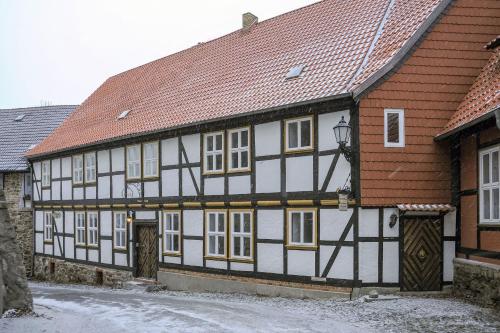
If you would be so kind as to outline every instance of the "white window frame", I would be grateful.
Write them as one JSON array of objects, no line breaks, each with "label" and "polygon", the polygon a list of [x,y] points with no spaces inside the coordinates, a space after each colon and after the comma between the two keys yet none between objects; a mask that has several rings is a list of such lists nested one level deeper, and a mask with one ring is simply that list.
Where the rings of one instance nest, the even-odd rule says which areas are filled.
[{"label": "white window frame", "polygon": [[[204,168],[204,174],[217,174],[224,173],[225,167],[225,156],[224,152],[225,144],[225,138],[224,131],[219,131],[221,132],[216,132],[204,134],[203,138],[204,164],[203,162]],[[211,152],[207,151],[207,137],[214,137],[213,146],[214,150],[210,151]],[[222,141],[222,149],[218,150],[216,148],[216,137],[221,135]],[[216,163],[216,156],[221,155],[222,162],[221,165],[221,169],[215,169]],[[212,162],[214,169],[210,170],[208,168],[208,156],[213,156]]]},{"label": "white window frame", "polygon": [[[500,173],[500,145],[496,145],[498,146],[488,148],[480,151],[479,154],[479,177],[478,181],[479,185],[479,196],[480,224],[500,224],[500,210],[498,213],[498,218],[493,218],[493,211],[494,207],[493,200],[493,190],[497,188],[500,193],[500,175],[497,173],[497,181],[493,182],[493,168],[492,157],[494,152],[497,152],[498,164],[498,168]],[[489,171],[489,183],[483,183],[484,172],[483,163],[483,158],[485,155],[489,155],[489,163],[488,167]],[[490,205],[489,214],[489,218],[485,218],[484,213],[484,191],[489,191],[490,195],[489,196]]]},{"label": "white window frame", "polygon": [[96,181],[96,153],[94,152],[92,153],[88,153],[84,155],[84,165],[85,173],[84,171],[85,177],[85,183],[95,183]]},{"label": "white window frame", "polygon": [[51,176],[51,165],[50,160],[46,161],[42,161],[41,166],[41,177],[42,187],[48,187],[50,186]]},{"label": "white window frame", "polygon": [[[229,230],[230,236],[229,238],[230,242],[229,253],[230,251],[230,258],[233,259],[247,261],[253,261],[254,254],[253,223],[253,210],[230,210],[230,226]],[[241,251],[244,251],[244,238],[249,238],[250,246],[250,256],[240,256],[235,254],[233,250],[233,246],[235,242],[236,237],[240,237],[240,247]],[[245,233],[244,229],[244,220],[243,216],[247,214],[250,216],[250,231]],[[240,231],[236,232],[234,228],[235,225],[234,220],[235,215],[240,215]]]},{"label": "white window frame", "polygon": [[[143,164],[142,168],[143,172],[143,177],[146,178],[155,178],[159,176],[159,143],[160,142],[157,141],[153,142],[148,142],[143,144]],[[154,156],[148,158],[147,155],[147,147],[149,146],[153,146],[153,148]],[[156,172],[149,173],[148,170],[148,164],[150,164],[152,168],[154,166]]]},{"label": "white window frame", "polygon": [[[250,149],[251,137],[250,127],[241,127],[243,128],[233,129],[227,131],[228,141],[227,155],[228,165],[228,172],[236,172],[247,171],[251,170],[251,153]],[[241,139],[243,131],[247,131],[247,147],[241,147]],[[243,152],[247,152],[247,166],[245,167],[241,166],[241,160],[242,162],[241,156]],[[238,138],[238,147],[232,148],[233,144],[232,135],[237,132]],[[238,153],[238,166],[233,168],[233,153]]]},{"label": "white window frame", "polygon": [[[307,151],[314,149],[314,128],[313,130],[314,123],[312,116],[297,118],[285,120],[285,152],[288,153]],[[301,122],[306,120],[310,121],[310,144],[307,146],[302,146],[301,143],[302,139]],[[298,143],[297,147],[290,147],[289,132],[288,128],[291,123],[297,123],[297,143]]]},{"label": "white window frame", "polygon": [[[181,244],[182,240],[181,238],[182,222],[182,218],[181,211],[164,211],[163,214],[163,229],[162,227],[163,233],[163,255],[181,255],[181,249],[182,245]],[[170,236],[172,239],[172,243],[173,245],[173,240],[176,235],[178,238],[178,250],[168,249],[167,246],[167,240]],[[174,229],[173,218],[176,215],[178,219],[178,229],[176,230]],[[171,228],[168,228],[167,221],[168,216],[170,216],[172,221]]]},{"label": "white window frame", "polygon": [[[317,208],[293,208],[287,209],[287,218],[286,222],[287,224],[287,233],[286,237],[287,241],[287,247],[291,247],[315,249],[317,248]],[[303,241],[304,235],[304,213],[313,213],[312,238],[312,243],[307,243]],[[301,240],[298,242],[292,242],[292,214],[299,213],[300,215],[300,236]]]},{"label": "white window frame", "polygon": [[[76,245],[85,246],[86,244],[86,219],[85,212],[75,212],[75,243]],[[81,224],[78,222],[82,222]],[[83,240],[81,238],[82,236]]]},{"label": "white window frame", "polygon": [[[83,184],[84,180],[84,166],[83,155],[76,155],[72,157],[72,161],[73,173],[72,172],[73,178],[73,184]],[[81,164],[78,167],[76,161],[80,161]]]},{"label": "white window frame", "polygon": [[[99,231],[99,221],[98,212],[94,211],[89,211],[91,212],[87,212],[87,246],[97,247],[99,243],[98,234],[99,234],[98,229]],[[95,221],[94,219],[95,224],[96,225],[92,224],[93,217],[95,217]]]},{"label": "white window frame", "polygon": [[[113,247],[116,249],[127,249],[127,213],[121,211],[119,212],[114,212],[113,221]],[[120,242],[123,238],[123,244]],[[121,222],[119,227],[118,222]]]},{"label": "white window frame", "polygon": [[[228,249],[227,248],[227,210],[206,210],[205,213],[205,221],[206,225],[205,230],[205,251],[206,257],[213,258],[227,258]],[[215,232],[210,230],[210,215],[215,214],[216,218],[216,222],[215,224],[216,228]],[[219,230],[218,225],[218,218],[221,213],[224,217],[224,231]],[[210,251],[210,239],[211,235],[215,237],[215,248],[216,252],[212,253]],[[217,249],[218,249],[219,238],[223,238],[224,249],[224,253],[218,253]]]},{"label": "white window frame", "polygon": [[45,211],[43,216],[44,222],[43,220],[44,230],[43,234],[44,238],[44,243],[52,243],[53,241],[54,234],[53,233],[53,225],[52,212],[50,211]]},{"label": "white window frame", "polygon": [[[405,147],[405,128],[404,109],[384,109],[384,147],[390,147],[388,148],[399,147]],[[398,134],[399,132],[398,142],[388,142],[388,114],[398,114]]]},{"label": "white window frame", "polygon": [[[134,145],[126,146],[126,179],[129,180],[141,179],[141,144],[138,144]],[[138,156],[136,160],[131,160],[129,154],[129,150],[131,150],[132,149],[137,149],[138,151]],[[130,173],[131,167],[130,169],[131,164],[136,165],[138,170],[138,174],[136,175],[132,175],[131,177]]]}]

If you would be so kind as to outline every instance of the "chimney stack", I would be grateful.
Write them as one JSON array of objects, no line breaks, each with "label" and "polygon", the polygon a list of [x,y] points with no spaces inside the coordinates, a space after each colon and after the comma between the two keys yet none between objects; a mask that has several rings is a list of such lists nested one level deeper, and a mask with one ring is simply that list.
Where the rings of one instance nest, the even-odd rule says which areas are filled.
[{"label": "chimney stack", "polygon": [[258,23],[258,17],[249,12],[242,14],[242,26],[243,30],[246,30],[253,26],[254,24]]}]

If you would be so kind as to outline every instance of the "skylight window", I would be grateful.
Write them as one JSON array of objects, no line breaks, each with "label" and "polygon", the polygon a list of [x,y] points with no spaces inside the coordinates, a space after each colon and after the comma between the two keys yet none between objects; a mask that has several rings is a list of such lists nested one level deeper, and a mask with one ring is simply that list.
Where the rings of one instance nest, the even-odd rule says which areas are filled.
[{"label": "skylight window", "polygon": [[305,67],[305,65],[299,65],[292,67],[288,72],[285,79],[290,79],[299,77]]},{"label": "skylight window", "polygon": [[25,115],[23,114],[19,115],[15,118],[16,123],[17,122],[18,122],[22,121],[25,117]]},{"label": "skylight window", "polygon": [[127,110],[123,111],[118,117],[118,121],[120,119],[122,119],[126,118],[130,111],[131,110]]}]

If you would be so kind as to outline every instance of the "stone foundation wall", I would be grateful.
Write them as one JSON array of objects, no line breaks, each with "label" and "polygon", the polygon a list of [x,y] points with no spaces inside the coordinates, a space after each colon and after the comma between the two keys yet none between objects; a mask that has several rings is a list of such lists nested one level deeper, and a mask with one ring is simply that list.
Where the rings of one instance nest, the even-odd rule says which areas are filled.
[{"label": "stone foundation wall", "polygon": [[33,221],[32,208],[25,208],[20,205],[22,201],[23,203],[22,192],[24,173],[6,173],[4,176],[4,192],[11,223],[14,227],[16,232],[17,242],[21,250],[23,258],[23,262],[25,267],[27,276],[31,276],[32,272],[33,235]]},{"label": "stone foundation wall", "polygon": [[83,264],[52,258],[40,256],[35,256],[34,261],[34,267],[33,278],[38,280],[49,281],[60,283],[78,283],[92,285],[103,285],[121,289],[123,282],[133,279],[132,272],[99,267]]},{"label": "stone foundation wall", "polygon": [[500,265],[489,264],[476,261],[458,258],[454,258],[454,278],[453,291],[456,296],[464,297],[482,305],[500,308]]}]

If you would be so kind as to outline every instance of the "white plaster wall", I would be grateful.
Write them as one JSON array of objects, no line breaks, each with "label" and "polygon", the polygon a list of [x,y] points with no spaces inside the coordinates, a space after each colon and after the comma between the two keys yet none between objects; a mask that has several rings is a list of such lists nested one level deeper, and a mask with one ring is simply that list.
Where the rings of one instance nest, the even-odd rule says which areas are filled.
[{"label": "white plaster wall", "polygon": [[246,176],[233,176],[228,178],[228,186],[229,194],[249,194],[251,191],[251,183],[250,185],[251,180],[249,175],[244,175]]},{"label": "white plaster wall", "polygon": [[140,194],[138,190],[136,189],[141,189],[141,185],[140,182],[135,182],[137,183],[127,183],[126,186],[127,198],[139,198],[140,196]]},{"label": "white plaster wall", "polygon": [[254,269],[254,265],[249,263],[243,263],[235,262],[231,262],[230,268],[232,269],[230,270],[241,271],[253,271]]},{"label": "white plaster wall", "polygon": [[[112,194],[113,198],[123,198],[124,196],[125,180],[125,176],[123,175],[113,175],[112,178],[112,190],[113,190]],[[113,167],[114,169],[114,165],[113,163]]]},{"label": "white plaster wall", "polygon": [[67,258],[74,259],[74,238],[72,237],[65,237],[65,249],[64,247],[65,257]]},{"label": "white plaster wall", "polygon": [[73,188],[73,199],[75,200],[79,200],[83,199],[83,188],[81,187],[77,187]]},{"label": "white plaster wall", "polygon": [[359,245],[359,278],[365,283],[378,282],[378,242],[360,242]]},{"label": "white plaster wall", "polygon": [[61,199],[64,200],[71,200],[72,198],[72,181],[70,180],[66,180],[68,181],[62,181],[62,188]]},{"label": "white plaster wall", "polygon": [[155,220],[156,218],[156,212],[154,211],[136,211],[136,219],[142,219]]},{"label": "white plaster wall", "polygon": [[37,210],[35,213],[35,229],[38,231],[43,231],[43,211]]},{"label": "white plaster wall", "polygon": [[86,249],[84,248],[76,248],[76,259],[82,260],[86,260]]},{"label": "white plaster wall", "polygon": [[46,190],[42,190],[42,200],[51,200],[50,195],[50,191],[51,193],[50,189],[44,189]]},{"label": "white plaster wall", "polygon": [[[56,256],[60,257],[61,255],[60,247],[59,246],[63,247],[62,240],[63,240],[62,237],[54,236],[54,240],[53,244],[54,248],[54,256]],[[60,238],[61,242],[59,244],[59,240]]]},{"label": "white plaster wall", "polygon": [[61,192],[60,181],[52,181],[52,200],[60,200],[61,198]]},{"label": "white plaster wall", "polygon": [[313,191],[313,156],[303,156],[301,157],[290,157],[286,159],[286,188],[287,192],[302,191]]},{"label": "white plaster wall", "polygon": [[270,273],[283,274],[283,245],[279,244],[268,244],[258,243],[257,246],[258,255],[257,268],[259,272],[265,272]]},{"label": "white plaster wall", "polygon": [[[205,178],[204,182],[204,194],[207,195],[223,195],[224,193],[224,178],[222,175],[221,177],[207,178]],[[183,186],[184,184],[184,176],[183,178]]]},{"label": "white plaster wall", "polygon": [[51,178],[53,179],[56,178],[60,178],[61,175],[60,170],[60,160],[58,157],[57,159],[53,159],[52,162]]},{"label": "white plaster wall", "polygon": [[73,234],[74,232],[74,213],[71,211],[65,211],[65,232],[68,234]]},{"label": "white plaster wall", "polygon": [[450,282],[448,281],[453,281],[453,260],[455,257],[455,242],[453,241],[444,241],[443,244],[443,281]]},{"label": "white plaster wall", "polygon": [[166,263],[181,264],[181,257],[166,256],[162,256],[164,257],[164,262]]},{"label": "white plaster wall", "polygon": [[159,182],[157,181],[146,181],[148,182],[144,182],[144,197],[158,197],[159,195]]},{"label": "white plaster wall", "polygon": [[54,216],[55,226],[58,232],[63,233],[63,216],[61,211],[59,211],[57,212],[61,214],[60,217],[56,218]]},{"label": "white plaster wall", "polygon": [[[193,196],[197,195],[196,190],[194,185],[188,168],[183,168],[182,171],[182,189],[183,193],[181,193],[185,196]],[[199,189],[200,179],[200,168],[192,168],[193,173]]]},{"label": "white plaster wall", "polygon": [[255,156],[273,155],[280,154],[281,132],[280,121],[275,121],[268,123],[260,124],[255,126]]},{"label": "white plaster wall", "polygon": [[398,208],[384,208],[383,213],[383,236],[386,237],[399,237],[399,217],[397,222],[394,226],[392,229],[389,225],[390,221],[390,217],[393,213],[399,216]]},{"label": "white plaster wall", "polygon": [[183,210],[183,219],[182,221],[183,225],[183,234],[191,236],[203,236],[203,210]]},{"label": "white plaster wall", "polygon": [[456,210],[451,212],[450,212],[444,216],[444,228],[443,233],[444,231],[444,236],[455,236],[456,234]]},{"label": "white plaster wall", "polygon": [[203,266],[203,241],[199,240],[188,240],[183,240],[184,244],[184,265],[197,266]]},{"label": "white plaster wall", "polygon": [[337,125],[340,120],[341,120],[341,116],[344,116],[344,120],[348,123],[350,118],[349,115],[349,110],[342,111],[322,114],[318,116],[318,147],[320,151],[339,148],[336,142],[332,128]]},{"label": "white plaster wall", "polygon": [[[325,240],[334,241],[339,240],[353,213],[353,209],[350,208],[346,211],[341,211],[337,209],[326,209],[322,208],[319,213],[320,215],[320,239]],[[351,227],[346,238],[347,241],[353,241],[353,227]]]},{"label": "white plaster wall", "polygon": [[165,139],[167,140],[162,140],[161,144],[162,154],[162,165],[176,165],[179,163],[178,154],[178,139],[176,136],[175,138]]},{"label": "white plaster wall", "polygon": [[41,183],[39,182],[34,182],[33,185],[33,200],[35,201],[39,201],[41,200],[39,192],[41,188]]},{"label": "white plaster wall", "polygon": [[178,170],[176,169],[174,170],[163,170],[162,173],[162,195],[165,196],[178,196],[179,194],[179,183]]},{"label": "white plaster wall", "polygon": [[359,208],[359,237],[378,237],[379,233],[379,226],[378,222],[379,218],[379,213],[378,209],[367,209]]},{"label": "white plaster wall", "polygon": [[33,169],[35,177],[35,179],[40,180],[41,180],[41,162],[34,162],[33,165]]},{"label": "white plaster wall", "polygon": [[[343,246],[339,252],[334,263],[333,264],[330,271],[327,276],[332,278],[352,280],[353,278],[353,248],[349,247]],[[332,248],[329,255],[326,256],[325,260],[325,266],[329,259],[333,250]]]},{"label": "white plaster wall", "polygon": [[66,157],[61,159],[61,164],[62,162],[61,169],[62,167],[62,172],[61,176],[64,177],[72,177],[72,176],[71,157]]},{"label": "white plaster wall", "polygon": [[258,225],[257,232],[257,237],[260,239],[276,239],[283,240],[283,226],[284,214],[282,209],[258,209],[257,214],[257,221]]},{"label": "white plaster wall", "polygon": [[87,199],[95,199],[96,197],[96,186],[87,186],[86,188],[85,186],[86,198]]},{"label": "white plaster wall", "polygon": [[273,159],[275,160],[260,161],[256,161],[256,193],[266,193],[281,192],[281,182],[280,159]]},{"label": "white plaster wall", "polygon": [[112,212],[110,211],[101,211],[100,216],[100,223],[101,235],[104,236],[112,236]]},{"label": "white plaster wall", "polygon": [[[190,163],[193,163],[200,162],[200,134],[191,134],[193,135],[182,136],[181,140],[186,152],[187,157]],[[182,157],[183,162],[186,162],[183,154]]]},{"label": "white plaster wall", "polygon": [[288,250],[288,261],[287,265],[288,271],[287,271],[289,275],[314,276],[315,274],[315,251],[308,251],[292,250]]},{"label": "white plaster wall", "polygon": [[327,188],[327,192],[336,192],[338,188],[343,188],[345,184],[345,186],[351,186],[350,177],[351,166],[347,161],[343,155],[341,155],[338,160],[330,181]]},{"label": "white plaster wall", "polygon": [[43,253],[44,250],[43,235],[42,233],[37,233],[35,236],[35,252],[38,253]]},{"label": "white plaster wall", "polygon": [[110,176],[104,176],[102,177],[98,177],[98,197],[99,199],[106,198],[110,198]]},{"label": "white plaster wall", "polygon": [[382,275],[384,283],[397,283],[399,280],[399,242],[383,242],[383,270]]},{"label": "white plaster wall", "polygon": [[110,165],[109,150],[103,150],[97,152],[98,168],[98,173],[105,173],[110,171]]},{"label": "white plaster wall", "polygon": [[125,148],[123,147],[119,147],[121,148],[116,148],[111,150],[112,160],[112,170],[113,172],[118,171],[124,171],[125,169],[125,160],[124,162],[125,156]]},{"label": "white plaster wall", "polygon": [[210,268],[223,269],[227,269],[227,263],[226,261],[210,260],[206,260],[206,267]]},{"label": "white plaster wall", "polygon": [[123,266],[127,266],[127,254],[123,253],[115,253],[115,265]]},{"label": "white plaster wall", "polygon": [[112,264],[112,241],[110,240],[101,240],[101,262],[107,264]]}]

